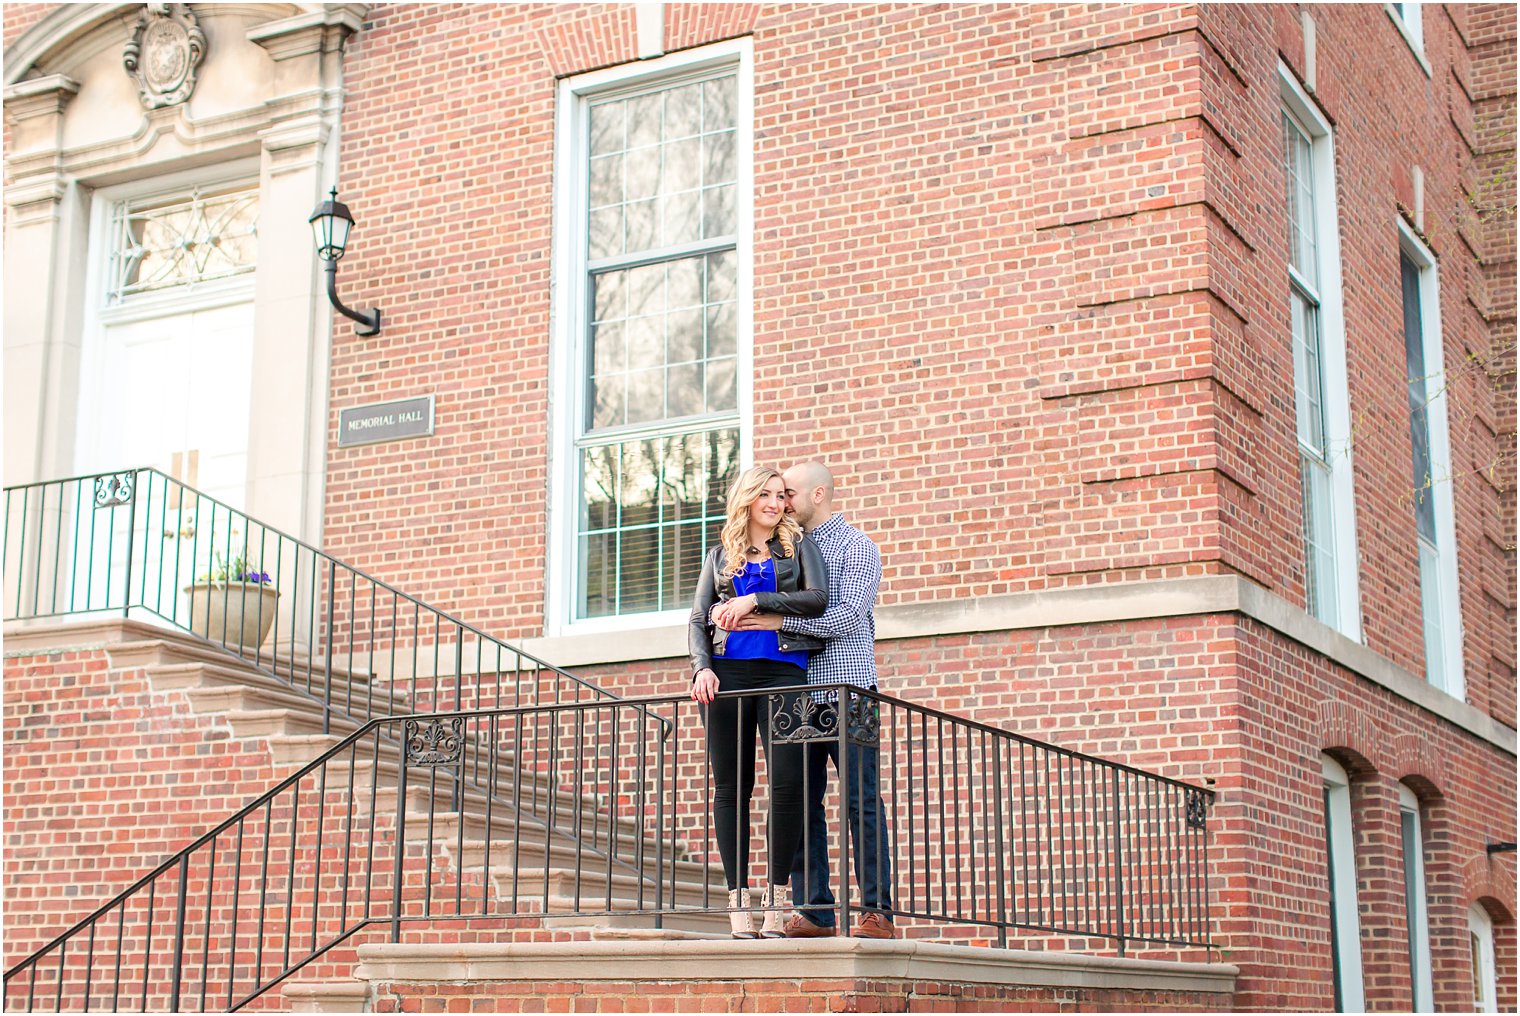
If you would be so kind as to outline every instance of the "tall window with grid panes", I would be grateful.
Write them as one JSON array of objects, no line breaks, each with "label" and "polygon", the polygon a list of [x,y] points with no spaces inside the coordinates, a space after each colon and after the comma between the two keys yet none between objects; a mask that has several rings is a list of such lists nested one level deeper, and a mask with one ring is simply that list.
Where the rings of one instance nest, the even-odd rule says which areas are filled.
[{"label": "tall window with grid panes", "polygon": [[1312,135],[1287,108],[1282,110],[1282,122],[1289,230],[1289,274],[1297,437],[1299,449],[1303,529],[1306,552],[1306,597],[1309,612],[1334,627],[1337,622],[1336,568],[1334,503],[1325,398],[1325,381],[1322,337],[1320,267]]},{"label": "tall window with grid panes", "polygon": [[725,495],[739,464],[741,441],[739,386],[739,74],[732,64],[673,79],[578,97],[587,241],[576,279],[583,285],[584,320],[579,339],[582,386],[575,422],[576,504],[570,619],[580,621],[689,607],[703,551],[715,541],[723,520]]}]

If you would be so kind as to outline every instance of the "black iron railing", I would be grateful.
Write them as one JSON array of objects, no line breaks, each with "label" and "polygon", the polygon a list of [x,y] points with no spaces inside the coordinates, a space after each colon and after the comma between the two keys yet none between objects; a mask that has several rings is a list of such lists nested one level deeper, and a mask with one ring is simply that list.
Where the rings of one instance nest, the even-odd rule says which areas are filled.
[{"label": "black iron railing", "polygon": [[324,733],[336,717],[359,723],[378,715],[547,704],[617,697],[579,677],[553,666],[152,468],[143,468],[5,488],[3,564],[5,620],[111,613],[152,619],[208,640],[324,702]]},{"label": "black iron railing", "polygon": [[[5,1008],[59,1011],[235,1010],[368,928],[398,941],[409,924],[457,920],[644,918],[652,925],[726,931],[727,898],[715,865],[711,762],[702,707],[673,695],[373,719],[5,974]],[[891,893],[891,918],[916,936],[1010,946],[1038,934],[1046,948],[1208,948],[1210,919],[1207,873],[1209,791],[848,685],[810,691],[725,693],[760,705],[772,752],[835,749],[846,778],[860,780],[869,755],[880,773],[882,847],[867,858],[841,829],[861,822],[872,805],[833,786],[829,801],[833,842],[803,863],[829,864],[838,901],[830,910],[845,933],[859,914],[886,902],[861,898],[858,883],[870,867]],[[773,801],[753,819],[764,830],[775,818]]]}]

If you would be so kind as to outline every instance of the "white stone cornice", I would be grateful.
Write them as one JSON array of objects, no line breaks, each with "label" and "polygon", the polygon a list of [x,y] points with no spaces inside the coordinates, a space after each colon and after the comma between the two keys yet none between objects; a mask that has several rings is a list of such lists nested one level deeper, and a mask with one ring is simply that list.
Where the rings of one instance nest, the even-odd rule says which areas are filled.
[{"label": "white stone cornice", "polygon": [[247,31],[246,37],[266,50],[274,60],[281,61],[314,53],[329,52],[338,47],[350,35],[360,30],[369,5],[360,3],[326,4],[322,9],[264,24]]},{"label": "white stone cornice", "polygon": [[78,92],[81,86],[78,82],[62,74],[53,74],[8,85],[4,88],[3,98],[6,115],[13,122],[32,117],[59,113]]},{"label": "white stone cornice", "polygon": [[374,982],[442,981],[455,982],[593,980],[631,981],[838,980],[906,980],[998,985],[1233,994],[1238,968],[1231,964],[1143,960],[1072,953],[853,938],[798,940],[667,940],[634,938],[624,941],[440,944],[416,943],[360,945],[356,977]]}]

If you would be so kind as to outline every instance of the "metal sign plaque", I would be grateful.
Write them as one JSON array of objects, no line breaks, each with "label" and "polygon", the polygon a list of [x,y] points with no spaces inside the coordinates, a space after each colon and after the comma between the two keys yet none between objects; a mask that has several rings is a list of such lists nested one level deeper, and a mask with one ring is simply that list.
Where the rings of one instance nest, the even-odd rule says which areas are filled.
[{"label": "metal sign plaque", "polygon": [[434,395],[350,408],[340,411],[338,446],[345,447],[433,434],[434,428]]}]

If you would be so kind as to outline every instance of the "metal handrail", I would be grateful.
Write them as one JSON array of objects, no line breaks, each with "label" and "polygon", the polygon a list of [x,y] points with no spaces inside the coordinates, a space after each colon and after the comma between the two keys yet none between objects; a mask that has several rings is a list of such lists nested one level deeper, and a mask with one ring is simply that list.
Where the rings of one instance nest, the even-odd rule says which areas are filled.
[{"label": "metal handrail", "polygon": [[[394,682],[398,631],[412,646],[409,713],[447,707],[464,708],[467,690],[479,708],[490,691],[499,699],[503,659],[512,661],[514,705],[524,704],[523,674],[531,671],[533,700],[619,696],[456,618],[310,544],[257,520],[155,468],[144,467],[6,487],[3,556],[6,621],[94,613],[146,614],[216,644],[300,690],[298,652],[303,640],[323,650],[324,733],[329,732],[334,710],[363,721],[374,714],[373,687],[358,711],[353,699],[354,665],[366,658],[372,678],[377,642],[385,635]],[[258,587],[277,591],[290,607],[275,608],[270,637],[252,637],[227,619],[243,613],[247,583],[225,582],[179,602],[180,583],[228,567],[234,559],[244,561],[244,573],[269,578]],[[436,635],[453,634],[455,687],[442,689],[435,637],[433,687],[419,686],[417,648],[425,637],[423,618],[429,619]],[[497,688],[465,688],[465,645],[473,638],[478,665],[484,668],[490,649],[495,651]],[[347,671],[338,675],[348,694],[341,704],[333,699],[334,666],[346,662]],[[307,655],[304,690],[316,695],[315,657]],[[410,632],[401,631],[403,604],[414,616]],[[383,599],[391,609],[390,624],[374,608]],[[250,621],[265,621],[262,596]],[[359,602],[361,585],[370,605],[367,618]],[[346,632],[350,642],[346,654],[338,646]],[[355,640],[361,628],[369,644]],[[49,491],[57,491],[49,514]],[[282,636],[288,656],[280,658]]]},{"label": "metal handrail", "polygon": [[[404,923],[639,914],[656,923],[717,917],[728,910],[706,858],[719,834],[706,807],[713,783],[709,739],[735,737],[685,696],[652,696],[372,719],[4,973],[6,1008],[27,1007],[41,997],[58,1009],[89,1009],[97,999],[121,1010],[126,986],[139,1008],[239,1008],[368,927],[388,925],[392,941],[400,941]],[[879,837],[839,836],[835,887],[853,886],[832,907],[843,930],[853,912],[888,909],[897,920],[933,927],[983,926],[1005,947],[1025,933],[1111,941],[1121,956],[1128,944],[1210,950],[1207,814],[1213,792],[865,689],[823,685],[720,694],[756,704],[771,753],[833,748],[839,757],[838,826],[863,829],[868,815],[879,823]],[[847,791],[868,769],[883,775],[877,802]],[[172,909],[172,948],[154,949],[154,914]],[[861,896],[863,880],[873,872],[892,900]],[[631,881],[605,862],[622,854],[636,874]],[[511,781],[510,804],[494,812],[502,779]],[[471,771],[486,792],[459,793]],[[801,866],[831,864],[801,847]],[[265,957],[270,923],[281,954]],[[483,839],[466,839],[467,823],[483,829]],[[396,807],[379,807],[382,782]],[[799,842],[814,842],[808,815]]]}]

